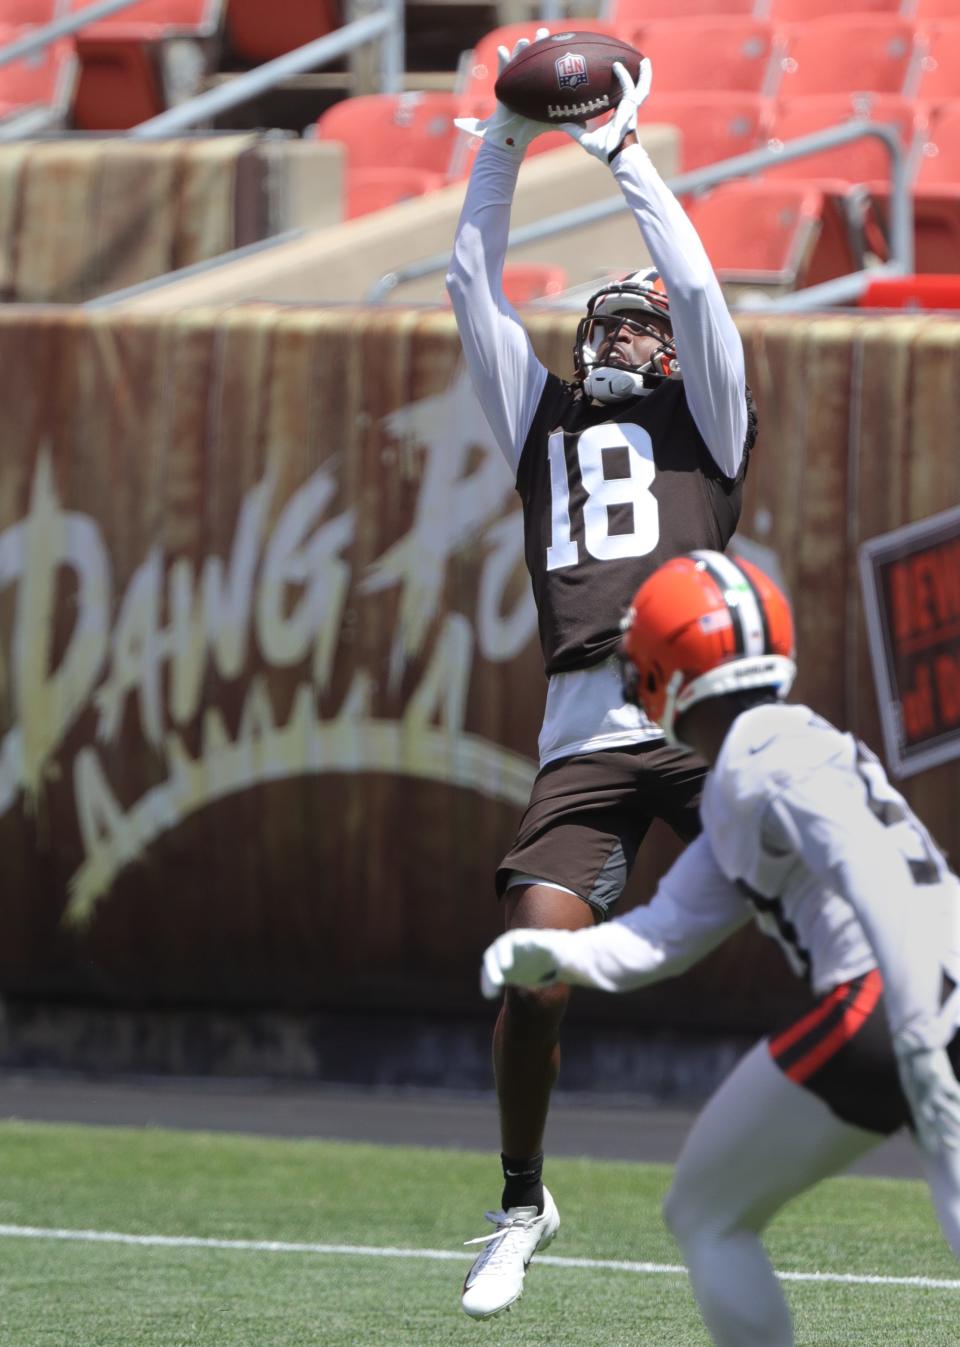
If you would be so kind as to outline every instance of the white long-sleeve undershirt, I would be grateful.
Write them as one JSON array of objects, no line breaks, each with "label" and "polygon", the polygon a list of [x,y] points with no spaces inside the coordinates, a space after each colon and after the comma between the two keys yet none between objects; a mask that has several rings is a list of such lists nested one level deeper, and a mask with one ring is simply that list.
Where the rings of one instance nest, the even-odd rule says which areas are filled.
[{"label": "white long-sleeve undershirt", "polygon": [[[747,423],[743,347],[705,250],[689,219],[640,144],[625,148],[614,162],[613,172],[667,290],[677,352],[691,414],[716,463],[728,477],[735,477],[742,459]],[[521,160],[509,152],[485,143],[477,154],[456,233],[447,283],[471,377],[497,442],[514,473],[548,373],[535,355],[526,331],[503,292],[502,273],[507,251],[511,206]]]},{"label": "white long-sleeve undershirt", "polygon": [[614,175],[636,219],[652,259],[666,287],[676,349],[691,414],[711,454],[726,476],[735,478],[742,459],[747,426],[744,359],[741,339],[727,308],[715,274],[702,243],[688,216],[640,144],[625,148],[613,163]]},{"label": "white long-sleeve undershirt", "polygon": [[495,438],[514,474],[548,374],[534,353],[527,331],[503,292],[502,273],[507,251],[511,207],[521,159],[486,143],[480,147],[467,187],[446,282],[471,379]]}]

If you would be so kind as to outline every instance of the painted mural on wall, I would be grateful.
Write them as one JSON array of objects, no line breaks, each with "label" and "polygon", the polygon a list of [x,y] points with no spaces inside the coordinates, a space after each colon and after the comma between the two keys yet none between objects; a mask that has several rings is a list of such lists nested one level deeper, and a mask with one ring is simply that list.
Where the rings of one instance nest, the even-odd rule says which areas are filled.
[{"label": "painted mural on wall", "polygon": [[[98,518],[70,509],[58,489],[49,450],[38,453],[26,517],[0,532],[0,584],[16,593],[7,664],[13,717],[0,746],[0,816],[17,806],[36,811],[50,782],[70,777],[82,858],[69,883],[68,919],[86,920],[126,865],[143,857],[152,843],[201,808],[263,781],[328,773],[385,772],[473,790],[519,807],[526,802],[535,769],[531,759],[468,728],[466,710],[476,658],[497,666],[514,660],[536,635],[535,609],[525,589],[511,602],[505,593],[522,561],[522,539],[509,476],[462,372],[446,391],[399,408],[384,420],[386,453],[414,449],[424,457],[410,524],[357,574],[348,556],[357,534],[356,509],[337,509],[337,466],[321,466],[282,500],[276,474],[269,471],[243,494],[227,556],[205,555],[199,565],[146,538],[143,559],[121,587],[114,572],[108,540]],[[365,594],[394,594],[398,620],[388,638],[385,687],[377,669],[355,667],[336,709],[322,706],[342,645]],[[130,800],[112,782],[101,748],[115,743],[136,733],[162,766],[160,778]],[[446,611],[443,599],[447,568],[460,551],[476,542],[482,551],[474,602],[468,612]],[[242,686],[242,702],[234,728],[204,690],[208,673]],[[299,670],[287,715],[278,722],[269,685],[272,672]],[[72,626],[61,649],[55,649],[61,581],[71,586]],[[93,736],[71,755],[64,752],[69,730],[89,711]],[[413,666],[418,680],[399,701],[395,695]],[[183,730],[200,722],[200,739],[194,751]]]},{"label": "painted mural on wall", "polygon": [[[41,321],[32,334],[31,366],[53,372],[55,386],[13,419],[0,493],[0,840],[17,856],[6,920],[17,932],[0,945],[0,990],[44,987],[123,999],[132,993],[261,1001],[287,995],[301,1004],[352,988],[358,999],[383,983],[384,964],[396,965],[395,984],[436,966],[451,983],[470,965],[468,999],[474,998],[474,952],[498,921],[491,876],[530,791],[543,680],[513,483],[448,338],[433,360],[411,369],[409,334],[385,334],[401,357],[369,379],[363,342],[384,343],[384,334],[271,311],[224,324],[147,326]],[[22,383],[16,332],[0,323],[0,383]]]}]

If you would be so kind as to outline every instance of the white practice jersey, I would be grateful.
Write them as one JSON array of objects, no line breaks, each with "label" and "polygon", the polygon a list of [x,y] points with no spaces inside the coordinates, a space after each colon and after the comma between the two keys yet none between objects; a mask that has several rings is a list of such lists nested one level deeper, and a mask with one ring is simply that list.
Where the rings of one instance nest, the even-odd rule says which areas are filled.
[{"label": "white practice jersey", "polygon": [[564,979],[615,991],[627,990],[684,970],[751,918],[781,945],[792,968],[820,995],[878,966],[884,981],[886,1009],[893,1033],[906,1032],[923,1046],[944,1047],[960,1022],[960,884],[924,826],[889,782],[877,758],[849,734],[843,734],[806,707],[770,704],[753,708],[736,719],[705,785],[701,809],[704,830],[665,876],[652,902],[590,932],[560,933],[556,952]]},{"label": "white practice jersey", "polygon": [[[740,471],[748,425],[742,344],[698,234],[640,145],[626,148],[614,162],[614,174],[669,296],[674,336],[689,414],[720,473],[732,481]],[[447,283],[473,384],[497,442],[515,476],[547,385],[548,372],[535,355],[526,330],[503,293],[502,278],[519,157],[484,143],[474,164],[457,230]],[[662,738],[662,732],[635,707],[624,705],[618,673],[613,661],[595,662],[584,656],[584,667],[569,667],[550,676],[540,744],[540,765],[574,753]],[[618,616],[645,575],[640,569],[628,593],[616,595]],[[709,534],[691,542],[689,546],[716,547],[723,544]],[[545,459],[549,449],[545,435],[542,450]],[[647,551],[652,555],[657,540],[654,536]],[[647,555],[638,544],[638,562]]]}]

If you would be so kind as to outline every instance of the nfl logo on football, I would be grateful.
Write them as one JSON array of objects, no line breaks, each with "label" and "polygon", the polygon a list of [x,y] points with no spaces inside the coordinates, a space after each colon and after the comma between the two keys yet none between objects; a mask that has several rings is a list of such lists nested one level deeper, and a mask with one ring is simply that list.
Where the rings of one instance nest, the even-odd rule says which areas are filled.
[{"label": "nfl logo on football", "polygon": [[586,59],[582,56],[568,51],[555,62],[558,84],[559,88],[574,89],[588,82],[587,65]]}]

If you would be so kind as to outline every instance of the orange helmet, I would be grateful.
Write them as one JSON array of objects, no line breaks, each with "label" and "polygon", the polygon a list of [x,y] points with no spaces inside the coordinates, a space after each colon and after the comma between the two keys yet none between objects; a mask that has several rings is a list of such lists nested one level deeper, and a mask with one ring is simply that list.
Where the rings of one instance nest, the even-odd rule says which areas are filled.
[{"label": "orange helmet", "polygon": [[674,725],[677,717],[701,700],[751,688],[769,688],[785,698],[795,677],[793,619],[788,601],[774,583],[754,564],[705,549],[684,554],[661,565],[638,589],[622,624],[621,656],[625,698],[641,706],[675,744]]}]

